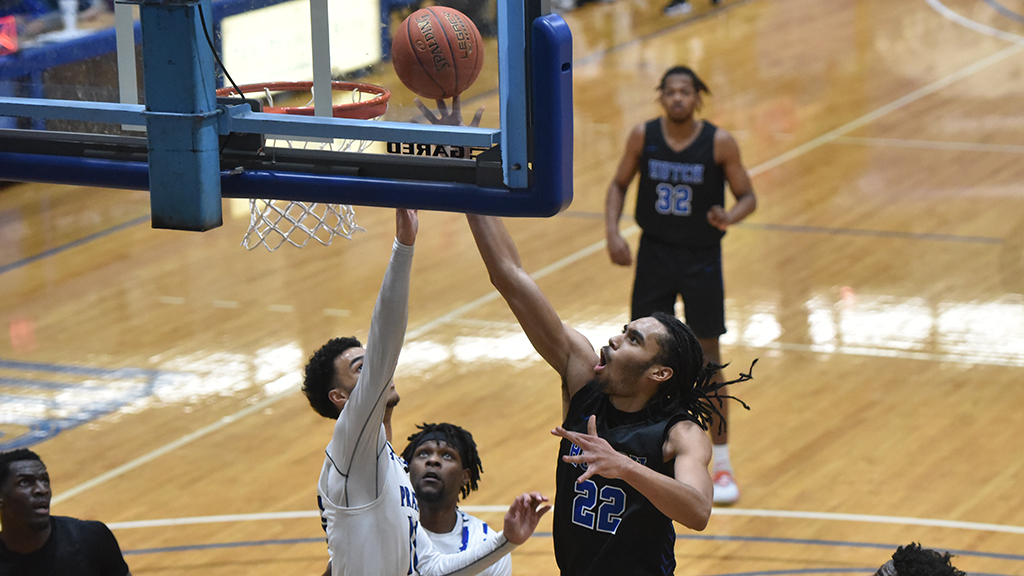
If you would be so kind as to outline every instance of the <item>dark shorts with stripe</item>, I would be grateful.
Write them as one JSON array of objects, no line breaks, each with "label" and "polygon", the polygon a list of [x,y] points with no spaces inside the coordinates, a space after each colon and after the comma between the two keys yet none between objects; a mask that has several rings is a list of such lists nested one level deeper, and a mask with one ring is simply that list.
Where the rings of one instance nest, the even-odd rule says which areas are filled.
[{"label": "dark shorts with stripe", "polygon": [[699,338],[715,338],[725,333],[724,292],[721,251],[721,246],[701,248],[683,247],[662,242],[644,234],[641,238],[637,255],[636,270],[631,307],[631,314],[633,319],[649,316],[658,310],[673,315],[677,296],[682,298],[685,322]]}]

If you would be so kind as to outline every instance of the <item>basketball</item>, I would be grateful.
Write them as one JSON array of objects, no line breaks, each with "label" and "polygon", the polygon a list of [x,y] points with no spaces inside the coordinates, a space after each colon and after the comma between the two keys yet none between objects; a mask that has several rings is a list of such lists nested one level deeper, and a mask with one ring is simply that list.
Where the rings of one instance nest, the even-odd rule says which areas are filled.
[{"label": "basketball", "polygon": [[465,91],[477,79],[483,64],[483,48],[481,36],[475,25],[467,16],[452,8],[433,6],[417,10],[407,17],[394,33],[392,44],[392,60],[396,74],[405,86],[420,97],[431,99],[451,98]]}]

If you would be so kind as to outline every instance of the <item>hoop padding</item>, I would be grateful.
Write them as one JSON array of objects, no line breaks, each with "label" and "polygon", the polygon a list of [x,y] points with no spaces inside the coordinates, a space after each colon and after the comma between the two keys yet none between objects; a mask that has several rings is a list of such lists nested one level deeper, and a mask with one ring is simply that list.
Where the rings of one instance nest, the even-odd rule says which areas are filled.
[{"label": "hoop padding", "polygon": [[[368,120],[380,117],[386,112],[391,93],[387,88],[371,84],[339,81],[332,81],[331,86],[333,91],[351,91],[355,93],[377,94],[374,98],[365,101],[344,103],[333,105],[333,117]],[[217,96],[243,95],[252,93],[283,92],[310,92],[313,86],[313,82],[285,82],[284,81],[252,84],[239,86],[237,91],[233,86],[220,88],[216,92]],[[314,109],[309,106],[288,106],[276,107],[272,106],[262,108],[264,112],[303,115],[314,115]]]},{"label": "hoop padding", "polygon": [[[350,240],[354,232],[366,230],[356,224],[354,208],[350,205],[264,199],[250,199],[250,224],[242,244],[248,251],[262,245],[272,252],[286,243],[301,249],[312,239],[327,247],[337,235]],[[386,113],[390,94],[388,89],[371,84],[336,81],[332,83],[332,91],[351,91],[354,98],[364,93],[376,95],[372,99],[333,105],[333,117],[374,121]],[[269,106],[262,107],[264,112],[290,114],[313,115],[313,107],[273,106],[273,93],[288,92],[312,92],[313,82],[269,82],[217,89],[217,96],[258,93],[269,99]],[[362,152],[370,142],[351,140],[335,140],[328,143],[320,143],[317,147],[340,151],[353,150]],[[286,140],[289,147],[293,144]]]}]

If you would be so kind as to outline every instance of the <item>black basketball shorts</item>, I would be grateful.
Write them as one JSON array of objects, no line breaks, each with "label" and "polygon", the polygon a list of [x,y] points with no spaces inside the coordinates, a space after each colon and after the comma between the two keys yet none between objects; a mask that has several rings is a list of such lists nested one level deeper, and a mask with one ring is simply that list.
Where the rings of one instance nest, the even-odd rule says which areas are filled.
[{"label": "black basketball shorts", "polygon": [[721,247],[691,248],[664,243],[644,234],[641,238],[637,255],[636,270],[631,307],[632,319],[648,316],[657,311],[673,314],[677,296],[682,298],[685,322],[699,338],[715,338],[725,333],[724,286],[722,270]]}]

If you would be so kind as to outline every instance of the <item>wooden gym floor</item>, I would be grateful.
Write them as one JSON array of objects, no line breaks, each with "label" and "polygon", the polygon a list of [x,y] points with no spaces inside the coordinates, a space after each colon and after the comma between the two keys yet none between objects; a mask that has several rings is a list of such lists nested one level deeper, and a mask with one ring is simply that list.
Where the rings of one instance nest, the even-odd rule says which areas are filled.
[{"label": "wooden gym floor", "polygon": [[[730,443],[743,498],[734,508],[719,508],[702,534],[680,529],[678,575],[869,574],[899,545],[913,541],[956,553],[954,564],[971,574],[1024,575],[1024,172],[1024,3],[1020,0],[727,0],[715,8],[700,0],[689,17],[665,18],[659,0],[619,0],[585,5],[565,16],[575,32],[575,201],[557,218],[508,221],[523,258],[565,320],[583,328],[598,346],[625,323],[632,271],[610,265],[603,246],[603,197],[630,127],[659,113],[653,88],[665,69],[680,62],[693,66],[714,90],[704,115],[736,135],[759,196],[759,210],[724,240],[729,331],[722,345],[733,372],[758,357],[755,380],[735,390],[753,409],[733,412]],[[151,230],[146,193],[18,183],[0,189],[0,317],[10,334],[0,340],[1,443],[33,437],[54,478],[54,513],[103,520],[113,527],[135,576],[321,574],[327,556],[315,507],[315,484],[332,424],[313,415],[297,388],[304,360],[329,336],[365,333],[394,232],[391,210],[356,208],[366,233],[325,248],[247,252],[239,246],[247,221],[245,206],[226,205],[224,227],[203,234]],[[480,447],[486,474],[465,506],[496,525],[515,493],[533,488],[552,494],[560,386],[491,289],[462,216],[423,213],[414,268],[409,335],[396,381],[403,398],[395,420],[396,445],[424,421],[452,421],[472,430]],[[533,539],[514,554],[515,574],[555,575],[548,518]],[[467,102],[497,109],[483,78]]]}]

